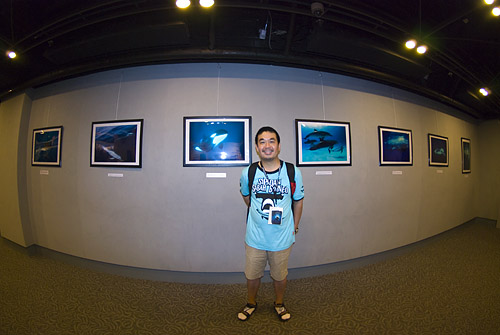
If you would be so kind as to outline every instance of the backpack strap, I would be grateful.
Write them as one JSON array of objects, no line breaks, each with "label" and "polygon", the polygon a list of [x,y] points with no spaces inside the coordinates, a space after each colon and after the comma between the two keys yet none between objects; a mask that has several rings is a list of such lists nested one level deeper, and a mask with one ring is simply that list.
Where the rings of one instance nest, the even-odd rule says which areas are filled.
[{"label": "backpack strap", "polygon": [[[288,178],[290,182],[290,186],[292,201],[292,213],[293,211],[293,195],[295,192],[296,187],[295,176],[295,168],[293,164],[288,162],[285,162],[285,163],[287,170]],[[250,193],[249,200],[249,206],[247,210],[247,217],[248,215],[248,211],[250,207],[252,187],[258,165],[259,162],[255,162],[250,165],[248,172],[248,177],[249,195]]]},{"label": "backpack strap", "polygon": [[251,164],[248,171],[248,177],[249,195],[249,206],[250,208],[251,195],[252,191],[252,187],[256,172],[258,166],[258,162],[255,162]]},{"label": "backpack strap", "polygon": [[[285,162],[287,168],[287,172],[290,183],[291,195],[292,196],[294,195],[296,187],[295,176],[295,168],[293,164],[288,162]],[[292,197],[292,201],[293,203],[293,199]]]}]

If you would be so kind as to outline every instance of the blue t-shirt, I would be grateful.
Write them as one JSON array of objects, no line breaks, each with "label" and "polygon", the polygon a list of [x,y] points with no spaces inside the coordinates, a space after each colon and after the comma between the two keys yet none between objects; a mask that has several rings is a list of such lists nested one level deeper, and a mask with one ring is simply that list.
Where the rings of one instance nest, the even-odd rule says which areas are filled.
[{"label": "blue t-shirt", "polygon": [[[292,200],[289,180],[286,165],[281,162],[281,168],[275,171],[267,172],[267,176],[259,166],[256,171],[251,192],[248,186],[248,173],[249,167],[243,169],[240,179],[240,191],[243,196],[247,196],[251,193],[251,201],[247,222],[245,241],[247,245],[257,249],[271,251],[280,251],[288,248],[295,242],[293,213],[291,208],[292,204]],[[304,190],[301,171],[295,166],[295,178],[296,188],[293,196],[293,200],[301,200],[304,196]],[[282,220],[281,225],[269,224],[268,221],[270,207],[279,207],[283,209]]]}]

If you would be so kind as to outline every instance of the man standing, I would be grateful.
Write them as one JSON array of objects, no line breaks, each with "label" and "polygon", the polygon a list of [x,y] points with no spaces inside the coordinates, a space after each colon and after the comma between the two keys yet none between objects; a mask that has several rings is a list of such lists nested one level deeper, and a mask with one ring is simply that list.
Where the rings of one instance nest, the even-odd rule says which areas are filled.
[{"label": "man standing", "polygon": [[[246,252],[246,259],[245,274],[247,281],[247,303],[238,315],[238,319],[245,321],[254,313],[257,307],[256,299],[266,264],[270,264],[270,273],[273,280],[275,295],[274,307],[278,316],[281,321],[286,321],[290,319],[291,315],[285,306],[283,301],[286,287],[288,270],[288,259],[297,234],[303,206],[304,189],[300,170],[291,164],[285,163],[279,159],[280,147],[280,137],[276,130],[270,127],[262,127],[255,136],[255,149],[260,159],[258,163],[252,164],[254,173],[251,166],[244,169],[240,179],[240,191],[248,210],[245,242]],[[253,182],[249,186],[249,176]]]}]

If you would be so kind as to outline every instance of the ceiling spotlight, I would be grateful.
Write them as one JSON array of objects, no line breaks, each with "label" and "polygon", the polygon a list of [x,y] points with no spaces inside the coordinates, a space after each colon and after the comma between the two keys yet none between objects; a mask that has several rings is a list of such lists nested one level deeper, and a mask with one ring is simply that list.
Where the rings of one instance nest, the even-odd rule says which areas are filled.
[{"label": "ceiling spotlight", "polygon": [[311,5],[311,11],[314,16],[319,17],[323,16],[325,12],[323,3],[318,2],[313,2]]},{"label": "ceiling spotlight", "polygon": [[484,2],[488,5],[490,5],[494,3],[494,0],[484,0]]},{"label": "ceiling spotlight", "polygon": [[483,96],[487,96],[492,92],[487,88],[480,88],[479,91]]},{"label": "ceiling spotlight", "polygon": [[412,39],[408,40],[405,44],[406,48],[411,49],[415,48],[417,43],[416,40]]},{"label": "ceiling spotlight", "polygon": [[176,0],[176,5],[178,8],[182,8],[183,9],[189,7],[191,2],[189,1],[191,0]]},{"label": "ceiling spotlight", "polygon": [[492,14],[495,16],[500,16],[500,7],[494,7],[492,10]]},{"label": "ceiling spotlight", "polygon": [[427,46],[423,45],[419,46],[418,46],[416,50],[418,52],[416,53],[423,54],[427,52]]},{"label": "ceiling spotlight", "polygon": [[6,51],[8,52],[6,53],[8,57],[12,59],[16,58],[17,54],[13,51],[9,50],[10,51]]},{"label": "ceiling spotlight", "polygon": [[199,3],[202,7],[208,8],[214,5],[214,0],[200,0]]}]

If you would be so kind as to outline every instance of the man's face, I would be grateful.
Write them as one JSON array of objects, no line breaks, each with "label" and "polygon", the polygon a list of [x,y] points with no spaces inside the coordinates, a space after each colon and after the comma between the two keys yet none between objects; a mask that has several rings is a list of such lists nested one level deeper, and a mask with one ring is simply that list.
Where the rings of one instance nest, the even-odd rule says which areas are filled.
[{"label": "man's face", "polygon": [[259,135],[257,140],[256,149],[257,153],[261,160],[273,160],[277,158],[280,152],[280,144],[279,144],[275,133],[265,131]]}]

